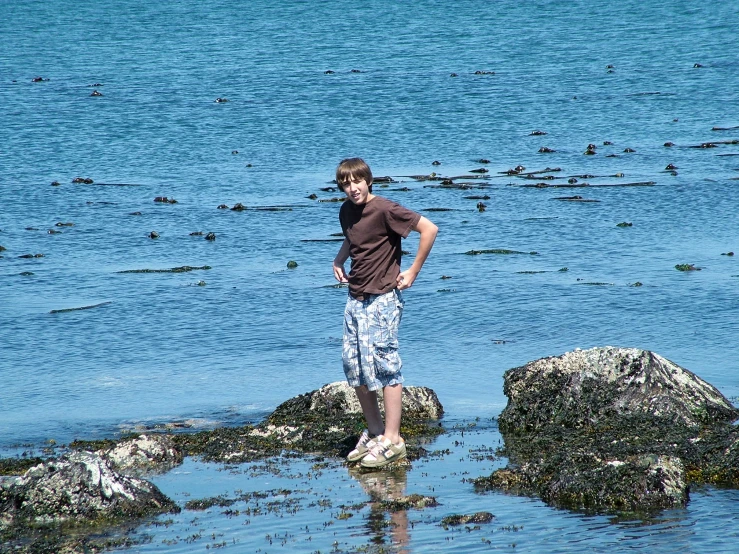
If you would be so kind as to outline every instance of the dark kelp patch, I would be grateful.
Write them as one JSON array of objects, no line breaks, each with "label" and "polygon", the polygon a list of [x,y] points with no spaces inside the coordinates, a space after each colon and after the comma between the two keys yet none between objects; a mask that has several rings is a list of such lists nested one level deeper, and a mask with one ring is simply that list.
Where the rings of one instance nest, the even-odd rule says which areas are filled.
[{"label": "dark kelp patch", "polygon": [[509,255],[518,254],[523,254],[536,255],[539,253],[534,251],[526,253],[526,252],[504,249],[484,249],[480,250],[470,250],[464,253],[466,255],[474,256],[474,255],[493,254]]},{"label": "dark kelp patch", "polygon": [[69,308],[61,309],[56,309],[50,310],[49,314],[56,314],[70,312],[75,311],[86,310],[95,308],[111,304],[110,300],[96,304],[78,307]]},{"label": "dark kelp patch", "polygon": [[591,184],[586,182],[553,184],[546,183],[526,184],[519,184],[514,186],[526,188],[596,188],[619,187],[651,187],[656,185],[656,182],[652,181],[644,181],[642,182],[616,183],[600,184]]},{"label": "dark kelp patch", "polygon": [[116,273],[123,273],[121,274],[130,273],[181,273],[199,270],[209,270],[213,268],[210,266],[206,265],[201,267],[193,266],[183,266],[167,269],[143,269],[125,270],[119,271]]},{"label": "dark kelp patch", "polygon": [[585,203],[596,202],[600,202],[600,200],[590,199],[583,198],[582,196],[576,195],[575,196],[565,197],[555,197],[551,199],[554,200],[570,202],[578,202]]}]

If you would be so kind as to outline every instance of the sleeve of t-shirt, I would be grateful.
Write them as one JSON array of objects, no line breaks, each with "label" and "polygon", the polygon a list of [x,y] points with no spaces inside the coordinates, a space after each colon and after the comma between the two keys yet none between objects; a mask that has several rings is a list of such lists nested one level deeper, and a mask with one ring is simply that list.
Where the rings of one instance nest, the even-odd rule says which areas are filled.
[{"label": "sleeve of t-shirt", "polygon": [[388,227],[403,238],[407,238],[413,228],[421,218],[420,214],[393,202],[389,202],[389,207],[386,213],[386,219]]}]

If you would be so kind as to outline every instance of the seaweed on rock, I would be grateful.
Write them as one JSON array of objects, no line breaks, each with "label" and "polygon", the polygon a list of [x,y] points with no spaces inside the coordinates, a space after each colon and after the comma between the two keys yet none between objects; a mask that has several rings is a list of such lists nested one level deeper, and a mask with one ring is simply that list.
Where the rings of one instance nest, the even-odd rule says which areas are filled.
[{"label": "seaweed on rock", "polygon": [[501,453],[509,457],[509,466],[475,480],[477,490],[500,489],[519,494],[538,496],[551,505],[582,510],[645,512],[681,506],[688,501],[689,484],[707,482],[739,487],[739,431],[731,423],[739,417],[739,411],[716,389],[689,371],[654,353],[638,349],[605,347],[570,352],[558,357],[544,358],[505,372],[504,392],[510,400],[498,419],[505,446]]}]

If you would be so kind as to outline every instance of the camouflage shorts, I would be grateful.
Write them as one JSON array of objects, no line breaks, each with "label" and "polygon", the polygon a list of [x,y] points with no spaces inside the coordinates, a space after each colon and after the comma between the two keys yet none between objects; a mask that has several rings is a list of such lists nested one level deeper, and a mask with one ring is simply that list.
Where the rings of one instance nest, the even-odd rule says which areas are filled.
[{"label": "camouflage shorts", "polygon": [[383,387],[402,383],[404,380],[401,374],[402,363],[398,351],[398,329],[402,316],[404,304],[400,291],[394,290],[381,295],[367,295],[364,300],[358,300],[349,295],[346,305],[344,316],[343,347],[343,368],[349,385],[353,387],[365,385],[371,390],[377,390]]}]

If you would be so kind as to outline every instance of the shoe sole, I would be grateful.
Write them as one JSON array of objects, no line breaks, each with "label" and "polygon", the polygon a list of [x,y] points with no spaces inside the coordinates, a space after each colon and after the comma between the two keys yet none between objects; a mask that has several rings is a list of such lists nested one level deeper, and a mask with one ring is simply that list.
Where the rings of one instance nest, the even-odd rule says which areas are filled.
[{"label": "shoe sole", "polygon": [[[368,454],[370,449],[365,445],[365,449],[354,456],[351,456],[351,452],[346,458],[347,461],[351,463],[357,462],[361,460]],[[373,441],[375,439],[370,439],[370,442],[366,444],[374,444]]]}]

